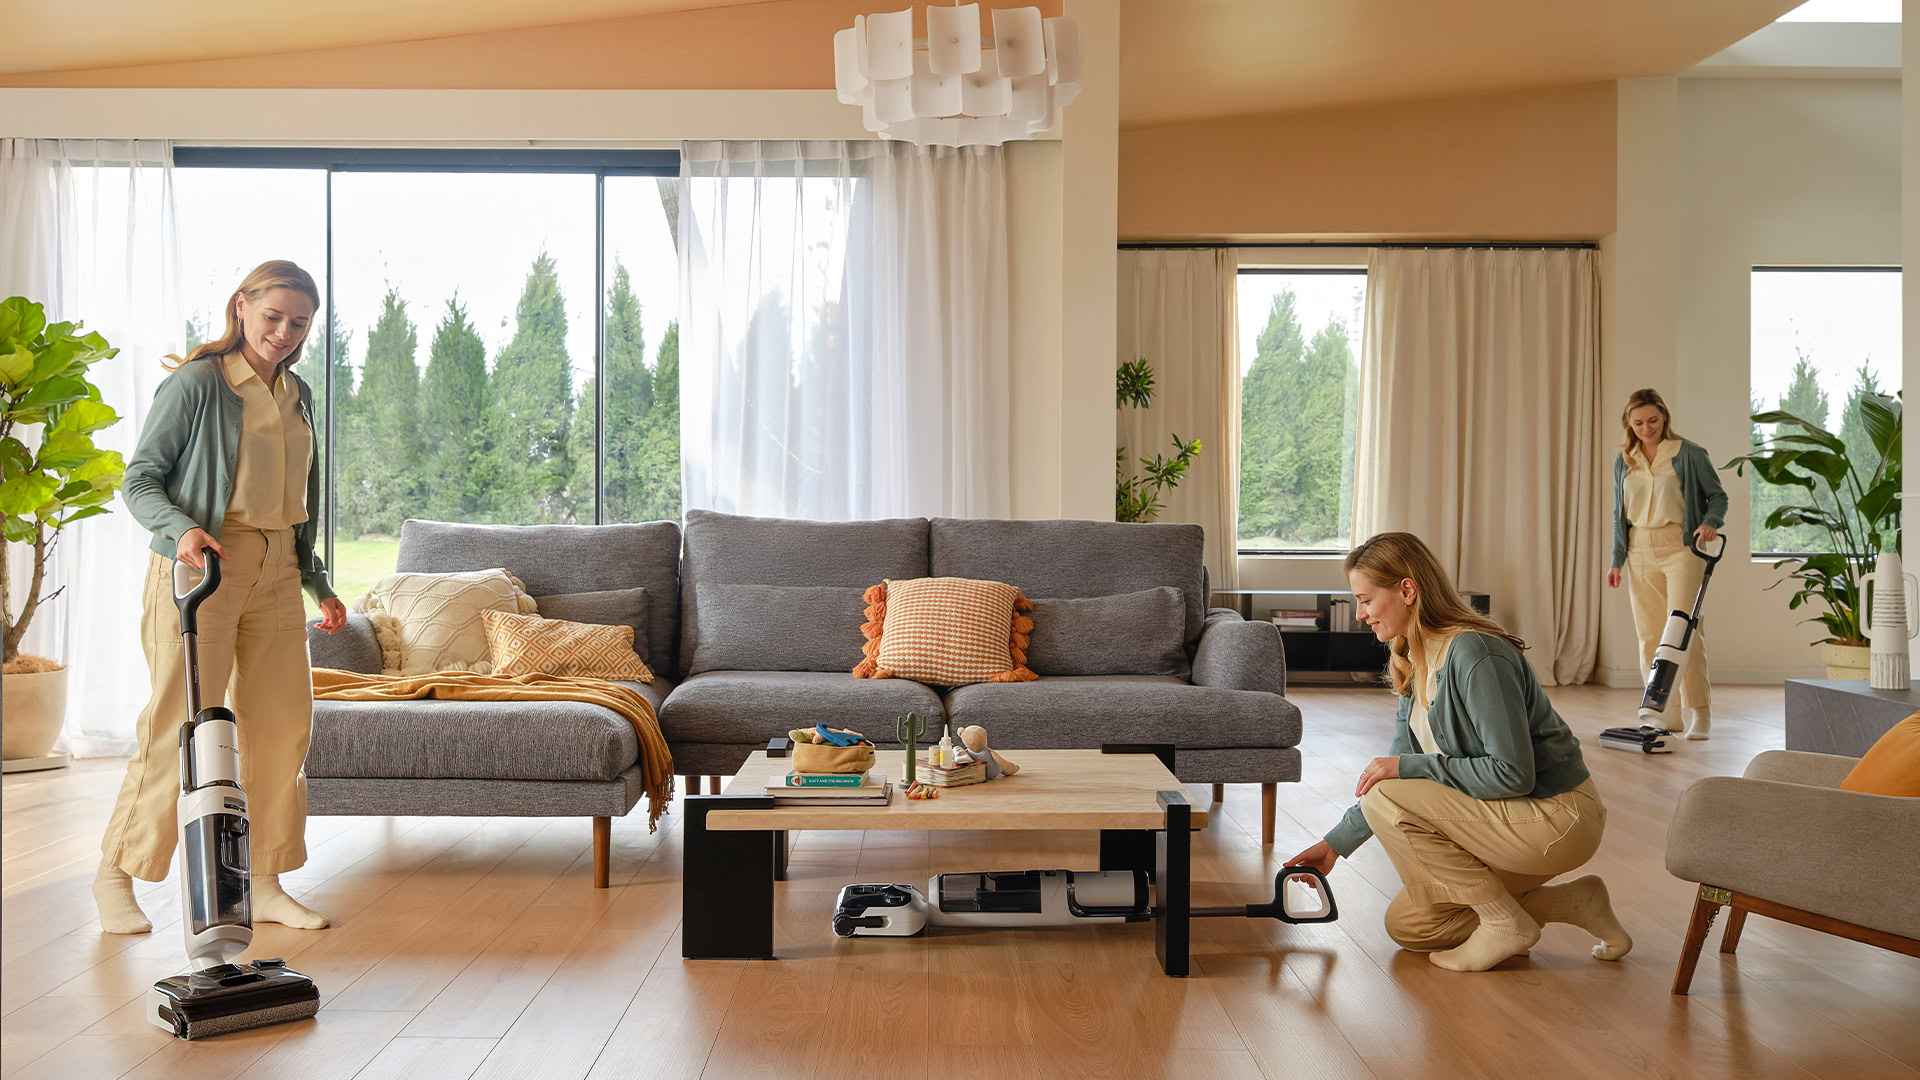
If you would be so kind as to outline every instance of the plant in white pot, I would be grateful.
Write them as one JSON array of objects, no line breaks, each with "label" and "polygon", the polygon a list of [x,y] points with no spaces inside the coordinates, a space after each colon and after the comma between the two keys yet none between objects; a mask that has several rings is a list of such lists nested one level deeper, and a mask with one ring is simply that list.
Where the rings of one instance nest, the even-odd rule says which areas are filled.
[{"label": "plant in white pot", "polygon": [[1807,620],[1823,623],[1829,635],[1817,643],[1830,678],[1867,679],[1870,661],[1867,635],[1868,583],[1880,554],[1901,550],[1902,399],[1869,392],[1860,395],[1857,407],[1866,442],[1850,450],[1844,438],[1785,410],[1752,414],[1754,425],[1776,425],[1771,435],[1760,438],[1752,453],[1726,463],[1740,475],[1748,464],[1765,483],[1801,489],[1805,503],[1779,506],[1767,516],[1765,528],[1814,525],[1826,533],[1828,551],[1780,559],[1772,565],[1791,568],[1786,578],[1799,584],[1787,603],[1791,611],[1817,600],[1826,608]]},{"label": "plant in white pot", "polygon": [[31,547],[31,569],[23,597],[16,599],[10,560],[0,559],[0,625],[3,629],[4,654],[0,674],[4,697],[0,728],[0,754],[12,770],[65,760],[49,755],[64,721],[67,669],[48,658],[20,654],[19,645],[38,609],[65,590],[42,595],[49,555],[65,527],[85,518],[108,513],[125,471],[120,453],[95,447],[91,435],[120,420],[86,376],[88,367],[117,353],[98,333],[83,333],[79,323],[47,323],[42,305],[17,296],[0,303],[0,506],[6,544]]}]

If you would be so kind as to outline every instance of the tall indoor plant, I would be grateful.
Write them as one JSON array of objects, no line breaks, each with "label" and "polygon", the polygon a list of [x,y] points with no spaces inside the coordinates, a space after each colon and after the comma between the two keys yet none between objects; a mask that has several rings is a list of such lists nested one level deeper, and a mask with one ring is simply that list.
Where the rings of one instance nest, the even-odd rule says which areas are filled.
[{"label": "tall indoor plant", "polygon": [[[1182,441],[1175,433],[1171,439],[1176,453],[1170,460],[1161,454],[1139,460],[1145,475],[1133,476],[1127,463],[1128,449],[1119,446],[1116,456],[1116,522],[1150,522],[1162,508],[1159,497],[1165,491],[1176,487],[1202,449],[1199,440]],[[1154,379],[1153,369],[1143,357],[1120,365],[1116,371],[1116,407],[1146,408],[1151,405]]]},{"label": "tall indoor plant", "polygon": [[106,512],[121,483],[125,465],[119,452],[96,448],[90,436],[120,420],[86,376],[88,367],[117,353],[99,333],[83,333],[79,323],[47,323],[42,305],[17,296],[0,303],[0,506],[6,543],[31,546],[31,568],[24,597],[16,602],[10,564],[0,558],[0,618],[4,687],[3,757],[10,763],[46,759],[64,719],[67,671],[51,659],[20,654],[19,644],[40,607],[60,594],[42,595],[49,555],[66,525]]},{"label": "tall indoor plant", "polygon": [[1759,436],[1753,452],[1726,463],[1740,476],[1749,464],[1763,482],[1804,491],[1804,502],[1779,506],[1763,522],[1767,528],[1813,525],[1824,531],[1829,551],[1780,559],[1773,566],[1791,568],[1785,579],[1799,582],[1788,603],[1791,611],[1817,600],[1826,608],[1807,620],[1823,623],[1828,635],[1819,642],[1828,668],[1867,668],[1867,583],[1881,552],[1899,552],[1901,533],[1901,476],[1902,400],[1898,397],[1864,392],[1857,401],[1868,448],[1855,455],[1840,436],[1792,413],[1779,410],[1752,414],[1753,425],[1773,425],[1771,435]]}]

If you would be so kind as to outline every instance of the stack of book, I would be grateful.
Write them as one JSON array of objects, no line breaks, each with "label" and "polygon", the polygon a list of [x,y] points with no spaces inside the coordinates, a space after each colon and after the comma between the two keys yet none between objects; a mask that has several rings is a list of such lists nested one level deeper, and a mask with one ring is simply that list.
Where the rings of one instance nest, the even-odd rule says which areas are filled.
[{"label": "stack of book", "polygon": [[1283,631],[1290,630],[1316,630],[1321,628],[1321,612],[1316,609],[1277,609],[1272,613],[1271,621]]},{"label": "stack of book", "polygon": [[942,767],[931,764],[926,758],[916,759],[915,780],[934,787],[945,787],[962,786],[986,781],[986,770],[983,762],[969,760],[951,767]]},{"label": "stack of book", "polygon": [[766,785],[767,792],[775,797],[776,804],[800,805],[858,805],[885,804],[890,800],[891,785],[886,775],[872,772],[864,773],[830,774],[790,772],[770,778]]}]

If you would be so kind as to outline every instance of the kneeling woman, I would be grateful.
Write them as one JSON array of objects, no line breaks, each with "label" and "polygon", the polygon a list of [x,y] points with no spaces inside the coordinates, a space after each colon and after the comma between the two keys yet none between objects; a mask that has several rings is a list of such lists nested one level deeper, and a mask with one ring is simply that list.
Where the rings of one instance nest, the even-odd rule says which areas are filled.
[{"label": "kneeling woman", "polygon": [[1483,971],[1534,946],[1544,922],[1572,922],[1600,939],[1593,955],[1616,960],[1631,949],[1631,939],[1613,914],[1604,881],[1592,874],[1552,887],[1545,883],[1586,863],[1599,847],[1606,815],[1574,734],[1551,705],[1522,653],[1525,643],[1465,605],[1431,551],[1411,533],[1387,533],[1373,537],[1349,554],[1345,564],[1359,617],[1391,648],[1389,674],[1400,699],[1390,756],[1376,758],[1364,769],[1357,786],[1358,803],[1325,838],[1291,860],[1329,872],[1336,861],[1377,835],[1404,884],[1387,909],[1386,930],[1403,949],[1429,953],[1432,963],[1451,970]]}]

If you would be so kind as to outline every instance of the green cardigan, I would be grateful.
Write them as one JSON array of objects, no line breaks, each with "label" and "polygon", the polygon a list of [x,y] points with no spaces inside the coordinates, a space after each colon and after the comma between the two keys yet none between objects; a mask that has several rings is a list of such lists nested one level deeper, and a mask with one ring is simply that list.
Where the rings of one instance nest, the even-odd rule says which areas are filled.
[{"label": "green cardigan", "polygon": [[[1453,639],[1436,680],[1436,693],[1428,714],[1431,731],[1443,754],[1420,753],[1409,727],[1412,697],[1401,697],[1391,752],[1399,756],[1399,778],[1427,779],[1445,784],[1479,800],[1497,800],[1517,797],[1548,798],[1570,791],[1589,778],[1578,740],[1552,706],[1520,649],[1502,637],[1467,631]],[[1340,856],[1348,856],[1373,834],[1358,803],[1323,838]]]},{"label": "green cardigan", "polygon": [[[227,383],[218,357],[206,357],[183,364],[160,384],[123,481],[123,498],[134,520],[153,533],[150,549],[169,558],[177,556],[179,536],[198,526],[218,540],[234,485],[242,426],[243,400]],[[308,521],[294,526],[295,552],[303,586],[317,601],[334,597],[325,566],[314,549],[315,524],[313,509],[320,504],[320,458],[316,431],[307,487]],[[313,398],[310,386],[288,369],[298,391],[302,416],[313,431]]]},{"label": "green cardigan", "polygon": [[[1717,530],[1723,529],[1728,499],[1706,451],[1695,443],[1682,439],[1682,447],[1672,460],[1685,503],[1683,537],[1690,538],[1699,525],[1706,524]],[[1624,509],[1624,483],[1628,468],[1624,453],[1619,453],[1614,464],[1614,532],[1611,567],[1621,568],[1627,560],[1630,528]]]}]

